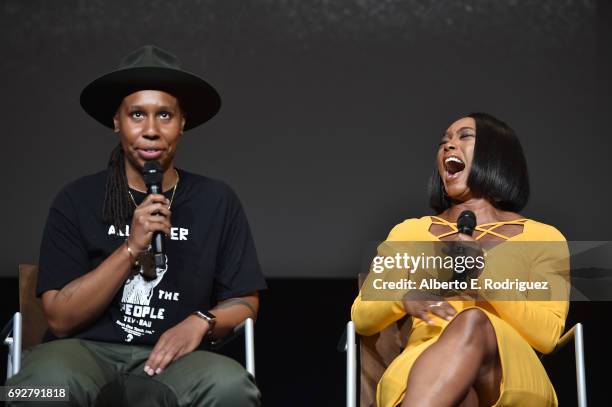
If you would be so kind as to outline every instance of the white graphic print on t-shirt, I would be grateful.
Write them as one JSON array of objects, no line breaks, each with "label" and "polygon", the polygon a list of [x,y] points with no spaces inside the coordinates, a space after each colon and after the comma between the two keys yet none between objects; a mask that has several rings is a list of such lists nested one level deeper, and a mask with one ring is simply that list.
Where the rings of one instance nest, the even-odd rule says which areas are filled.
[{"label": "white graphic print on t-shirt", "polygon": [[[126,334],[125,342],[131,342],[135,336],[152,335],[155,331],[151,327],[151,321],[155,319],[161,320],[164,319],[165,308],[150,307],[150,303],[153,296],[155,287],[160,283],[168,269],[168,258],[166,255],[166,263],[165,267],[156,269],[156,278],[152,280],[146,280],[139,271],[126,280],[124,284],[120,308],[123,313],[123,321],[116,320],[116,322]],[[172,299],[178,302],[178,293]]]},{"label": "white graphic print on t-shirt", "polygon": [[[127,279],[124,284],[120,306],[120,310],[123,314],[121,318],[114,321],[126,334],[125,341],[130,342],[136,337],[141,337],[145,335],[152,335],[156,332],[152,327],[152,320],[164,320],[165,307],[151,307],[151,301],[154,296],[163,301],[179,301],[180,293],[161,290],[156,288],[162,280],[168,269],[169,260],[166,254],[166,264],[164,268],[156,269],[156,278],[152,280],[146,280],[141,273],[136,273]],[[173,227],[171,235],[169,236],[171,240],[186,240],[190,230],[186,228]],[[126,226],[124,230],[110,226],[108,230],[108,235],[129,236],[129,226]],[[157,290],[158,295],[154,294]]]},{"label": "white graphic print on t-shirt", "polygon": [[168,264],[167,266],[168,259],[165,255],[166,261],[164,269],[156,268],[156,278],[152,280],[145,279],[142,275],[142,264],[140,272],[132,276],[124,283],[123,294],[121,302],[142,305],[150,305],[150,301],[152,297],[154,288],[159,284],[167,270]]},{"label": "white graphic print on t-shirt", "polygon": [[[167,237],[171,240],[177,240],[181,241],[188,240],[189,231],[187,228],[177,227],[171,227],[169,236]],[[124,229],[117,228],[113,225],[110,225],[107,234],[110,235],[115,235],[125,237],[129,236],[129,232],[130,226],[128,225],[125,226]]]}]

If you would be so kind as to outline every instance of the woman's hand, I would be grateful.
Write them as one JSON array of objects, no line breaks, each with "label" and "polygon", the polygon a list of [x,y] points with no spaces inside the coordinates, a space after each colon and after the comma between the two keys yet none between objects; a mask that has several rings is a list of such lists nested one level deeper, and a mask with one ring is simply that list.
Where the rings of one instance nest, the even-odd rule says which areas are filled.
[{"label": "woman's hand", "polygon": [[162,334],[159,339],[145,364],[144,371],[149,375],[159,374],[170,364],[182,356],[195,350],[201,343],[209,328],[209,324],[205,321],[197,316],[192,315]]},{"label": "woman's hand", "polygon": [[483,255],[483,250],[481,246],[479,241],[475,240],[472,236],[465,234],[461,233],[457,233],[455,237],[451,246],[451,251],[454,251],[453,255],[469,256],[475,258]]},{"label": "woman's hand", "polygon": [[[480,258],[484,259],[485,255],[485,252],[480,241],[475,240],[472,236],[466,234],[458,233],[456,236],[451,249],[454,257],[463,256],[461,257],[475,259]],[[479,268],[475,260],[472,266],[468,268],[464,260],[464,269],[462,272],[461,280],[467,282],[468,288],[458,293],[459,297],[462,297],[467,300],[481,300],[479,290],[470,288],[472,287],[471,281],[479,278],[485,268]]]},{"label": "woman's hand", "polygon": [[457,313],[454,307],[442,298],[432,294],[411,290],[404,297],[402,301],[407,314],[417,318],[421,319],[430,325],[433,324],[430,314],[436,315],[445,320],[451,320],[453,316]]},{"label": "woman's hand", "polygon": [[133,218],[129,233],[128,242],[131,249],[135,251],[137,255],[148,249],[154,232],[161,232],[169,236],[171,227],[170,218],[171,212],[168,208],[169,204],[169,200],[164,196],[160,194],[150,194],[144,200],[134,211]]}]

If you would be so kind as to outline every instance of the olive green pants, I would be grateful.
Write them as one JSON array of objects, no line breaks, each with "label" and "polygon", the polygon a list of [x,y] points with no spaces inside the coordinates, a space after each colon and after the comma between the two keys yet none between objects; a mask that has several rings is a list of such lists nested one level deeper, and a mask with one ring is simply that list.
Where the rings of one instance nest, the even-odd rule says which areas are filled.
[{"label": "olive green pants", "polygon": [[187,407],[247,407],[260,405],[260,394],[252,378],[240,364],[229,358],[211,352],[198,350],[184,356],[169,365],[161,374],[150,377],[143,370],[152,348],[148,347],[108,343],[71,338],[52,341],[36,346],[23,355],[21,371],[7,382],[7,386],[67,386],[70,400],[53,403],[49,401],[39,402],[26,401],[9,403],[10,406],[76,406]]}]

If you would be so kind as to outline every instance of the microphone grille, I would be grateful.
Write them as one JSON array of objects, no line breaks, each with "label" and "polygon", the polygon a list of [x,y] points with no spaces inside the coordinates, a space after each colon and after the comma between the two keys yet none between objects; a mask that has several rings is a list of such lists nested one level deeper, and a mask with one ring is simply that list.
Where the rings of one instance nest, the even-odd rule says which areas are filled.
[{"label": "microphone grille", "polygon": [[466,229],[473,230],[476,226],[476,218],[475,214],[471,211],[469,210],[465,210],[460,214],[458,218],[457,225],[459,229],[465,228]]},{"label": "microphone grille", "polygon": [[155,160],[150,161],[146,161],[143,167],[142,171],[144,180],[146,185],[161,184],[163,177],[163,173],[162,168],[159,162]]}]

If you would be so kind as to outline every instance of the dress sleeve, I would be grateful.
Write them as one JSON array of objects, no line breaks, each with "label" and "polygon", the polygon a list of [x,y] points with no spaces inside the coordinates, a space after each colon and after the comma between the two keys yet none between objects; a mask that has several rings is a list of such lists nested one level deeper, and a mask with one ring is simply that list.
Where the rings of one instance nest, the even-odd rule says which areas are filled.
[{"label": "dress sleeve", "polygon": [[68,283],[89,271],[89,260],[87,252],[78,224],[77,212],[66,188],[64,188],[56,197],[50,209],[44,229],[40,250],[39,267],[36,295],[40,297],[45,291],[62,288]]},{"label": "dress sleeve", "polygon": [[[355,329],[358,334],[366,336],[373,335],[381,331],[394,322],[400,319],[406,315],[402,301],[364,300],[362,298],[363,291],[361,289],[351,308],[351,318],[355,325]],[[392,229],[385,241],[397,241],[406,240],[402,235],[402,230],[409,223],[405,222]],[[383,255],[385,244],[383,243],[378,248],[378,255]],[[368,277],[373,275],[369,272]]]},{"label": "dress sleeve", "polygon": [[394,322],[406,315],[405,309],[400,301],[365,301],[361,299],[361,292],[352,304],[351,317],[355,325],[355,331],[361,335],[368,336],[373,335],[381,331]]},{"label": "dress sleeve", "polygon": [[529,274],[532,281],[548,281],[550,290],[546,295],[550,300],[542,300],[541,293],[530,291],[520,300],[490,301],[491,305],[498,313],[500,317],[514,327],[525,340],[535,349],[544,354],[552,352],[557,344],[559,338],[563,332],[569,307],[569,252],[566,241],[558,231],[550,242],[533,242],[535,251]]}]

